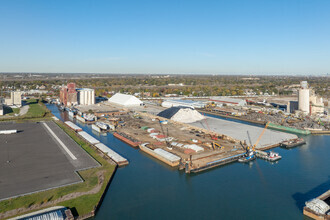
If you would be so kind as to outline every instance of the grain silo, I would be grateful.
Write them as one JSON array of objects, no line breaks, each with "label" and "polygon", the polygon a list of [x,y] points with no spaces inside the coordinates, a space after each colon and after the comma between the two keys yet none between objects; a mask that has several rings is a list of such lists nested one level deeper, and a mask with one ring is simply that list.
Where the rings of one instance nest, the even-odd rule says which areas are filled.
[{"label": "grain silo", "polygon": [[310,97],[310,91],[308,87],[307,81],[301,81],[300,86],[299,92],[298,95],[298,106],[299,110],[305,113],[309,114],[310,112],[310,100],[309,95]]}]

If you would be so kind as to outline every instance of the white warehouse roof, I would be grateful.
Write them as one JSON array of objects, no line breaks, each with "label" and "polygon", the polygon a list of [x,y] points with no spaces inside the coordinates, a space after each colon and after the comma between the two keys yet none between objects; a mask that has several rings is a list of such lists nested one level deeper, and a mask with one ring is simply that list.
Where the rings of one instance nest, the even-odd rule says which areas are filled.
[{"label": "white warehouse roof", "polygon": [[246,101],[247,100],[234,98],[222,96],[213,96],[215,97],[210,97],[209,101],[219,102],[222,103],[232,105],[239,105],[241,106],[246,105]]},{"label": "white warehouse roof", "polygon": [[181,106],[195,108],[203,108],[205,105],[205,103],[203,102],[189,100],[175,99],[167,99],[163,101],[162,106],[167,108]]},{"label": "white warehouse roof", "polygon": [[138,106],[142,104],[143,102],[134,96],[130,95],[123,94],[119,93],[117,93],[111,97],[108,101],[115,104],[125,106]]}]

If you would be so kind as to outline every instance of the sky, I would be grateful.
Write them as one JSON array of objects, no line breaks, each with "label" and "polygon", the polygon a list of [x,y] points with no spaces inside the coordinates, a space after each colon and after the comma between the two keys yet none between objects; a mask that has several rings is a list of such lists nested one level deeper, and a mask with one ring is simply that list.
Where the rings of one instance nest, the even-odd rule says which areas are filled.
[{"label": "sky", "polygon": [[330,0],[166,0],[55,0],[51,1],[39,0],[0,0],[0,72],[29,72],[96,73],[199,74],[325,74],[330,72]]}]

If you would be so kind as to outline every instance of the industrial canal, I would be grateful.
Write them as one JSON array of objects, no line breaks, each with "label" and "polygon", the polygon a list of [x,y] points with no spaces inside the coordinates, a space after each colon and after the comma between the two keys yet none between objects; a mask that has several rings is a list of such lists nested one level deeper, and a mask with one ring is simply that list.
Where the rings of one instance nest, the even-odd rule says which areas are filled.
[{"label": "industrial canal", "polygon": [[[90,124],[76,123],[85,131],[129,160],[129,165],[118,169],[108,190],[101,207],[96,215],[95,219],[200,219],[303,219],[302,211],[305,201],[313,198],[328,190],[330,186],[330,168],[329,164],[330,146],[330,136],[305,136],[306,144],[302,146],[290,149],[278,148],[274,149],[282,156],[282,159],[274,163],[259,159],[247,164],[233,163],[196,174],[186,174],[182,171],[172,168],[141,151],[133,148],[117,139],[111,134],[99,134],[93,131]],[[55,105],[47,105],[53,114],[59,118],[67,120],[67,114],[59,111]]]}]

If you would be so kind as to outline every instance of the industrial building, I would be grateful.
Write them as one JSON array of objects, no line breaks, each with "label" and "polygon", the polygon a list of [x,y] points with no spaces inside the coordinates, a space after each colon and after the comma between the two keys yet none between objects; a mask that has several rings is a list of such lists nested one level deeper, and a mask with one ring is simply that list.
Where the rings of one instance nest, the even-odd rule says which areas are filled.
[{"label": "industrial building", "polygon": [[302,112],[304,114],[311,114],[309,115],[316,114],[320,114],[324,112],[324,106],[323,99],[315,94],[315,91],[309,88],[308,85],[307,81],[301,81],[299,90],[298,95],[298,110]]},{"label": "industrial building", "polygon": [[199,108],[203,108],[205,105],[205,103],[203,102],[189,100],[175,99],[167,99],[162,102],[162,106],[167,108],[174,107],[182,106],[182,107]]},{"label": "industrial building", "polygon": [[75,83],[68,83],[67,86],[63,86],[60,91],[60,101],[62,105],[66,106],[70,106],[77,105],[78,103],[77,98],[77,94],[76,87]]},{"label": "industrial building", "polygon": [[82,88],[77,90],[78,92],[78,101],[79,105],[91,105],[95,104],[95,93],[94,89],[84,88]]},{"label": "industrial building", "polygon": [[215,103],[216,104],[222,104],[231,105],[240,106],[244,106],[248,103],[245,102],[247,101],[243,99],[238,99],[229,97],[221,96],[214,96],[216,97],[212,97],[208,100]]},{"label": "industrial building", "polygon": [[95,94],[94,89],[84,88],[77,89],[75,83],[68,83],[67,86],[63,86],[60,91],[60,101],[62,105],[66,106],[83,105],[91,105],[95,104]]},{"label": "industrial building", "polygon": [[309,99],[310,91],[308,87],[307,81],[301,81],[300,86],[298,93],[298,110],[302,111],[305,114],[309,114],[310,112]]},{"label": "industrial building", "polygon": [[310,106],[311,114],[320,114],[324,113],[324,105],[323,98],[316,95],[314,90],[311,90],[310,93],[311,93],[310,96]]},{"label": "industrial building", "polygon": [[9,106],[15,106],[20,107],[22,106],[21,95],[21,91],[12,91],[10,94],[10,98],[5,99],[5,104]]},{"label": "industrial building", "polygon": [[0,115],[4,115],[4,108],[3,104],[0,104]]},{"label": "industrial building", "polygon": [[290,113],[294,113],[299,108],[298,101],[289,101],[287,105],[287,112]]},{"label": "industrial building", "polygon": [[143,104],[143,102],[134,96],[130,95],[123,94],[119,93],[117,93],[111,97],[108,101],[113,104],[115,104],[128,107],[131,106],[139,106]]}]

